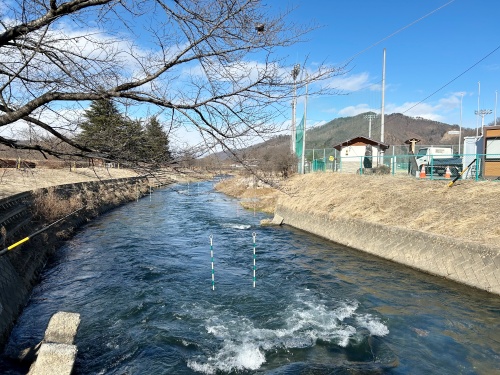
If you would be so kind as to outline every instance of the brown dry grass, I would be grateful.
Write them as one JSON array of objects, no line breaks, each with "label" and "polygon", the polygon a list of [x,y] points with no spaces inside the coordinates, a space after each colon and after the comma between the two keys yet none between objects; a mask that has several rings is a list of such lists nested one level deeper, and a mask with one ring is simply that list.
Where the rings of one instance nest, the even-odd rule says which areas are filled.
[{"label": "brown dry grass", "polygon": [[[54,186],[72,183],[78,183],[92,181],[125,178],[139,176],[142,172],[129,169],[117,168],[89,167],[66,169],[38,168],[30,169],[0,168],[0,199],[19,193]],[[153,186],[171,181],[184,182],[191,182],[212,179],[214,174],[189,170],[182,170],[162,169],[153,175],[148,174],[149,182]]]},{"label": "brown dry grass", "polygon": [[275,192],[275,200],[279,195],[279,201],[307,214],[326,213],[332,218],[353,218],[375,223],[459,238],[500,247],[500,183],[493,181],[458,181],[450,188],[445,180],[421,180],[405,176],[363,175],[332,173],[316,173],[318,174],[297,175],[283,183],[279,194]]},{"label": "brown dry grass", "polygon": [[121,178],[137,176],[137,173],[132,170],[126,169],[109,169],[95,167],[97,168],[78,168],[71,171],[69,169],[52,169],[44,168],[24,169],[0,168],[0,198],[2,198],[22,192],[64,184],[92,181],[103,179]]},{"label": "brown dry grass", "polygon": [[273,213],[275,209],[276,203],[280,192],[268,186],[259,183],[252,177],[241,177],[237,178],[232,178],[221,181],[216,185],[216,189],[230,196],[240,198],[242,207],[246,209],[259,211],[269,213]]},{"label": "brown dry grass", "polygon": [[46,192],[40,189],[35,192],[34,197],[34,205],[33,205],[35,217],[43,218],[47,222],[52,222],[84,206],[84,204],[80,196],[72,196],[67,199],[62,199],[53,187],[49,187]]},{"label": "brown dry grass", "polygon": [[[226,194],[241,198],[243,207],[273,213],[278,199],[307,214],[326,213],[331,217],[354,218],[376,223],[460,238],[500,247],[500,182],[488,181],[458,181],[452,188],[447,187],[448,181],[421,180],[405,176],[363,175],[332,173],[318,173],[303,176],[297,175],[281,184],[281,192],[259,183],[252,177],[229,179],[218,184],[217,188]],[[75,172],[53,169],[35,169],[28,171],[12,169],[0,169],[0,198],[24,191],[63,184],[105,179],[137,176],[136,172],[123,169],[96,169],[80,168]],[[87,206],[92,206],[92,197],[82,197]]]}]

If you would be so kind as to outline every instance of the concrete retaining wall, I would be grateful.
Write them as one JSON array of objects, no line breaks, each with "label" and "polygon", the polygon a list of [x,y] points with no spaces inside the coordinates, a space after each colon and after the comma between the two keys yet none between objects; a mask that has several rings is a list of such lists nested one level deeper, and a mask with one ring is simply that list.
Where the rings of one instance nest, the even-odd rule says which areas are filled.
[{"label": "concrete retaining wall", "polygon": [[[62,199],[67,199],[78,194],[86,197],[88,206],[80,211],[55,225],[21,245],[0,256],[0,351],[4,348],[13,325],[27,302],[33,286],[38,282],[38,276],[43,269],[49,256],[71,236],[76,228],[108,210],[137,199],[149,193],[149,181],[145,176],[124,179],[96,181],[75,184],[61,185],[53,188]],[[8,246],[28,236],[49,223],[33,217],[33,209],[34,196],[32,192],[28,194],[21,194],[19,199],[6,198],[0,201],[0,216],[4,221],[0,226],[4,226],[8,229],[1,237],[3,247]],[[21,220],[19,214],[20,210],[24,210]],[[91,205],[88,197],[93,197]],[[24,225],[19,225],[20,220]]]},{"label": "concrete retaining wall", "polygon": [[305,212],[299,212],[282,205],[278,205],[274,217],[281,216],[284,223],[341,244],[432,274],[496,294],[500,296],[500,247],[490,247],[471,242],[465,243],[449,237],[435,235],[376,224],[354,219],[330,219],[328,215]]}]

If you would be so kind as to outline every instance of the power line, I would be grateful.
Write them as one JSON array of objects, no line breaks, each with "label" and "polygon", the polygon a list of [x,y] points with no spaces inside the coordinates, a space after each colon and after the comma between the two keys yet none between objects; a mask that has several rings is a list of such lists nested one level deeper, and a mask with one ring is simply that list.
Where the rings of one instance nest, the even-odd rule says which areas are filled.
[{"label": "power line", "polygon": [[[404,114],[421,104],[434,95],[452,83],[472,69],[498,50],[500,49],[500,45],[476,62],[471,66],[448,82],[423,99],[417,103],[405,110],[400,114]],[[387,120],[386,124],[391,123],[391,118]]]},{"label": "power line", "polygon": [[402,111],[403,114],[409,111],[419,105],[452,83],[472,69],[487,58],[498,50],[500,49],[500,45],[479,60],[471,66],[454,78],[429,95],[428,96],[417,103],[403,112]]},{"label": "power line", "polygon": [[[414,21],[401,28],[389,35],[378,41],[366,48],[355,54],[351,57],[344,61],[352,61],[357,57],[386,40],[394,36],[417,23],[426,18],[445,7],[454,2],[456,0],[450,0],[450,1],[437,8]],[[356,92],[361,91],[372,86],[378,85],[381,81],[374,83],[367,86],[351,91],[352,93]],[[339,94],[334,94],[337,95]]]},{"label": "power line", "polygon": [[396,35],[402,31],[410,27],[438,11],[447,6],[455,1],[456,0],[452,0],[447,3],[437,8],[416,20],[399,29],[391,34],[387,36],[373,44],[359,52],[354,55],[345,61],[351,61],[358,56],[386,40]]}]

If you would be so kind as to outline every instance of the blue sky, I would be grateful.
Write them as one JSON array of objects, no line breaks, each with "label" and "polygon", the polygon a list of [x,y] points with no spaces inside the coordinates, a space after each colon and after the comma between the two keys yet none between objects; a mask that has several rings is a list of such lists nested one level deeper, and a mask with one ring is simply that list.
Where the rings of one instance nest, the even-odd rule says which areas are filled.
[{"label": "blue sky", "polygon": [[[491,109],[494,113],[496,106],[496,91],[500,89],[500,0],[271,0],[262,0],[271,13],[296,8],[289,16],[290,21],[300,24],[315,24],[319,27],[306,36],[303,42],[279,51],[284,65],[292,69],[293,65],[307,60],[306,70],[313,70],[320,63],[339,67],[352,59],[347,68],[346,74],[333,78],[328,84],[341,92],[337,95],[310,96],[308,102],[308,128],[323,124],[336,118],[352,116],[369,111],[380,112],[383,50],[386,49],[386,69],[385,114],[400,113],[410,116],[427,118],[451,124],[460,124],[460,108],[462,107],[462,126],[474,129],[481,124],[474,112],[478,107],[478,91],[480,82],[480,109]],[[106,30],[95,34],[90,21],[89,30],[76,30],[72,22],[61,21],[60,27],[64,28],[67,35],[77,35],[91,31],[94,38],[116,37],[121,41],[119,47],[126,51],[130,45],[146,54],[152,47],[138,34],[132,34],[127,30]],[[187,127],[179,130],[176,142],[194,144],[201,140],[195,131]],[[291,108],[276,120],[286,128],[291,124]],[[297,122],[304,112],[304,96],[301,90],[297,111]],[[151,114],[147,107],[129,115],[143,118]],[[485,124],[493,123],[495,117],[491,114],[485,117]],[[132,59],[129,66],[133,73],[136,61]],[[7,127],[0,131],[4,134],[10,131]],[[70,125],[74,117],[67,115]],[[6,1],[0,0],[0,10]],[[83,113],[83,107],[74,112]],[[254,65],[260,61],[248,61]],[[248,57],[254,59],[258,53]]]},{"label": "blue sky", "polygon": [[[293,21],[304,23],[314,22],[322,27],[308,34],[308,40],[290,48],[287,54],[292,66],[294,62],[301,63],[307,55],[310,68],[318,62],[339,65],[356,56],[348,66],[349,72],[335,80],[334,86],[342,90],[343,95],[312,97],[308,100],[307,116],[309,128],[339,117],[347,117],[372,110],[380,114],[383,49],[386,48],[385,114],[402,113],[411,116],[419,116],[451,124],[460,124],[460,109],[462,100],[462,126],[476,129],[478,117],[473,112],[478,109],[478,90],[480,86],[480,109],[490,109],[494,112],[485,118],[485,124],[493,122],[496,103],[496,91],[500,89],[500,1],[496,0],[382,0],[276,0],[267,4],[275,8],[297,7],[291,17]],[[303,100],[298,104],[297,117],[302,118]]]}]

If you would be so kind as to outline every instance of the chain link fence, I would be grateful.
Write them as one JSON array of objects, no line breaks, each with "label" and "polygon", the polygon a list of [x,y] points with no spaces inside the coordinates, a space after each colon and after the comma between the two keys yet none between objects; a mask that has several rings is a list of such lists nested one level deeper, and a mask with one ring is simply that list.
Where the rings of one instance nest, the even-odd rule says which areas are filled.
[{"label": "chain link fence", "polygon": [[[438,147],[449,148],[454,152],[450,155],[430,156],[422,171],[422,165],[418,165],[414,154],[410,154],[409,145],[392,146],[382,154],[371,156],[362,155],[348,156],[343,155],[335,148],[305,149],[305,173],[324,172],[335,172],[365,174],[370,174],[374,173],[396,175],[410,175],[417,178],[436,179],[448,179],[458,177],[464,179],[483,180],[482,171],[485,154],[458,154],[458,145],[439,145]],[[500,161],[500,155],[494,155],[488,154],[489,158],[494,157]],[[437,146],[419,145],[419,149]],[[297,170],[301,170],[300,161]]]}]

